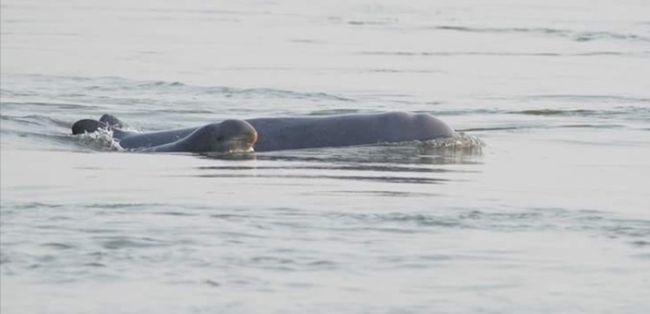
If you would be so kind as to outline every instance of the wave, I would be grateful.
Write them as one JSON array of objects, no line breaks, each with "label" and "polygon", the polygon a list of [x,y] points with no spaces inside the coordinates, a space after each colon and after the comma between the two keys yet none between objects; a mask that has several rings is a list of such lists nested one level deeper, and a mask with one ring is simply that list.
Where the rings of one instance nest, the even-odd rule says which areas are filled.
[{"label": "wave", "polygon": [[[139,104],[151,101],[142,97],[142,95],[161,96],[179,96],[185,98],[193,98],[199,96],[211,97],[217,95],[226,98],[268,98],[335,101],[340,102],[349,102],[354,100],[346,97],[324,92],[297,91],[272,88],[241,88],[221,86],[206,86],[192,85],[177,81],[151,81],[131,80],[123,78],[110,76],[98,77],[56,76],[33,74],[12,74],[11,76],[7,75],[7,80],[14,82],[23,80],[29,83],[29,91],[23,90],[19,87],[11,89],[3,86],[2,95],[10,97],[24,97],[28,96],[47,97],[63,97],[68,98],[87,97],[92,99],[100,97],[107,103],[123,103],[124,99],[114,96],[126,94],[126,98],[132,94],[138,95],[136,101],[130,98],[128,104]],[[94,108],[85,104],[61,102],[60,106],[65,109],[71,109]],[[22,102],[7,102],[3,100],[3,105],[13,106],[25,104]],[[28,102],[35,106],[44,105],[52,105],[52,102]],[[55,90],[49,88],[52,82],[65,87]],[[32,91],[36,89],[41,90],[40,94]]]},{"label": "wave", "polygon": [[[79,146],[101,151],[124,151],[114,139],[111,131],[100,129],[96,132],[83,134],[78,136],[73,136],[70,132],[70,127],[73,123],[52,118],[41,116],[33,116],[17,117],[1,115],[2,125],[1,133],[2,137],[13,137],[30,141],[44,141],[46,146],[59,147],[62,145]],[[41,147],[44,144],[37,144]]]},{"label": "wave", "polygon": [[392,56],[421,56],[425,57],[432,56],[448,57],[461,56],[493,56],[497,57],[502,56],[529,57],[586,57],[609,56],[640,57],[647,57],[650,53],[650,51],[638,52],[601,51],[597,51],[573,53],[551,52],[523,52],[501,51],[419,51],[362,51],[358,54],[365,55]]},{"label": "wave", "polygon": [[2,104],[3,108],[8,108],[25,109],[25,107],[47,108],[49,111],[53,106],[59,109],[68,110],[79,110],[98,109],[102,107],[93,105],[85,104],[74,103],[56,102],[41,102],[27,101],[23,102],[17,101],[3,101]]},{"label": "wave", "polygon": [[204,86],[192,85],[176,81],[169,82],[165,81],[133,81],[125,79],[112,77],[97,78],[101,84],[92,84],[82,87],[88,91],[135,91],[141,94],[149,93],[162,94],[205,95],[222,95],[225,97],[266,97],[283,98],[351,101],[349,98],[322,92],[301,92],[288,90],[269,88],[239,88],[220,86]]},{"label": "wave", "polygon": [[553,99],[568,100],[584,101],[595,102],[604,102],[633,103],[643,103],[646,105],[650,102],[650,98],[629,96],[609,95],[600,95],[578,94],[540,94],[538,95],[527,95],[523,97],[525,98],[535,100]]},{"label": "wave", "polygon": [[413,230],[410,232],[430,232],[429,230],[412,227],[414,226],[436,228],[454,228],[498,231],[502,232],[523,231],[573,231],[600,234],[612,237],[621,237],[638,246],[643,246],[650,235],[650,220],[637,219],[633,220],[615,217],[604,212],[592,210],[570,210],[558,208],[532,208],[523,210],[509,211],[481,211],[477,210],[461,211],[456,214],[444,214],[414,213],[410,214],[400,213],[372,214],[337,214],[346,219],[359,220],[363,225],[370,224],[379,228],[389,225],[400,230]]},{"label": "wave", "polygon": [[[300,179],[311,179],[319,181],[324,180],[337,180],[352,181],[373,182],[399,184],[439,184],[448,181],[448,179],[428,177],[402,176],[374,175],[370,176],[352,175],[310,175],[302,174],[298,175],[280,174],[274,174],[266,175],[262,174],[250,175],[239,175],[230,175],[234,178],[250,177],[261,178],[277,178]],[[205,178],[218,177],[218,178],[229,177],[229,175],[219,174],[214,175],[196,175],[196,177],[201,177]]]},{"label": "wave", "polygon": [[70,128],[73,124],[71,122],[44,115],[35,115],[15,116],[3,114],[0,114],[0,120],[4,121],[8,121],[21,123],[28,124],[44,126],[53,126],[66,128]]},{"label": "wave", "polygon": [[[602,117],[620,117],[639,118],[646,117],[650,118],[650,107],[643,106],[620,105],[604,109],[584,109],[580,108],[572,109],[546,108],[535,108],[518,110],[500,109],[469,109],[449,110],[427,111],[418,111],[416,112],[427,113],[439,116],[487,115],[514,115],[547,116]],[[574,96],[570,96],[565,99],[574,100],[584,99],[587,100],[591,99],[591,103],[603,102],[610,103],[624,103],[628,102],[637,103],[643,103],[646,101],[642,98],[606,96],[584,96],[578,97]],[[537,99],[544,98],[539,96],[531,96],[528,98],[535,98]]]},{"label": "wave", "polygon": [[430,29],[448,31],[452,31],[478,33],[514,33],[537,34],[558,36],[568,38],[580,42],[599,40],[612,40],[641,41],[646,42],[650,41],[650,37],[647,37],[634,34],[624,33],[620,33],[605,31],[577,31],[565,29],[538,27],[478,27],[468,26],[446,25],[439,25],[441,26],[425,27],[425,29]]},{"label": "wave", "polygon": [[372,26],[376,26],[381,25],[379,26],[395,24],[399,21],[398,20],[393,18],[382,18],[384,19],[364,20],[351,20],[347,21],[347,24],[357,26],[365,26],[367,25]]}]

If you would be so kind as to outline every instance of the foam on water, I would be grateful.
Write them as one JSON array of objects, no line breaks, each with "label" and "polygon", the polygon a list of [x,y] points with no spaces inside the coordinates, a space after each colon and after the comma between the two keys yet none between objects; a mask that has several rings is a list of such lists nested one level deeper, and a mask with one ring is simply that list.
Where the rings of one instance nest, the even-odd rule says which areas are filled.
[{"label": "foam on water", "polygon": [[435,139],[427,141],[423,141],[421,148],[422,150],[433,149],[442,149],[440,148],[455,150],[480,151],[485,144],[479,137],[467,134],[464,132],[456,132],[453,137],[447,138],[443,138]]},{"label": "foam on water", "polygon": [[86,132],[82,134],[75,136],[77,143],[95,150],[106,151],[127,151],[120,146],[118,141],[113,137],[113,131],[105,128],[100,128],[96,131],[91,133]]}]

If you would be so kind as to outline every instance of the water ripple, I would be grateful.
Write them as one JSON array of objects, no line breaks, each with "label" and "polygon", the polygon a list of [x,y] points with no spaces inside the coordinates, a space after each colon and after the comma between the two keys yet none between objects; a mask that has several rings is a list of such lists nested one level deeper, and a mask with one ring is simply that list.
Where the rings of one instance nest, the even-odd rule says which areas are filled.
[{"label": "water ripple", "polygon": [[504,34],[516,33],[550,35],[558,36],[572,39],[572,40],[580,42],[598,40],[620,40],[629,41],[629,40],[646,42],[650,41],[649,37],[642,36],[634,34],[603,31],[577,31],[565,29],[538,27],[478,27],[454,25],[442,25],[438,26],[427,27],[424,29],[430,29],[448,31],[452,31],[476,33],[506,33]]}]

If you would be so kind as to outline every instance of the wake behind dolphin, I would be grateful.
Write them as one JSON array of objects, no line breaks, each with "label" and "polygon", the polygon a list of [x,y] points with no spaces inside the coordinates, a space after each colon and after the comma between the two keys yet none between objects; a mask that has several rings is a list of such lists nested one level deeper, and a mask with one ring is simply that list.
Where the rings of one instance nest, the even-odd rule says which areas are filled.
[{"label": "wake behind dolphin", "polygon": [[228,120],[218,123],[212,123],[201,127],[144,133],[132,132],[123,130],[124,124],[116,117],[106,114],[98,120],[86,119],[77,121],[72,128],[73,135],[88,132],[93,132],[100,128],[113,129],[113,136],[124,149],[157,152],[223,152],[247,150],[253,149],[257,152],[310,148],[338,147],[384,143],[391,143],[418,140],[422,141],[427,140],[452,137],[455,133],[453,129],[445,123],[429,114],[400,112],[386,112],[388,113],[336,115],[320,117],[293,117],[261,118],[242,120]]}]

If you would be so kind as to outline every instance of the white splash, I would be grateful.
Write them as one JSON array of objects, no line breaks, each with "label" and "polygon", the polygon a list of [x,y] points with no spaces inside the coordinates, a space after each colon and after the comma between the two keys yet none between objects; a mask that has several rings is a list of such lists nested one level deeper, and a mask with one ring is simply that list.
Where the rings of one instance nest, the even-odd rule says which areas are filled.
[{"label": "white splash", "polygon": [[95,132],[89,133],[87,132],[77,137],[79,145],[80,144],[96,150],[111,151],[125,151],[113,137],[113,131],[103,128],[98,128]]}]

